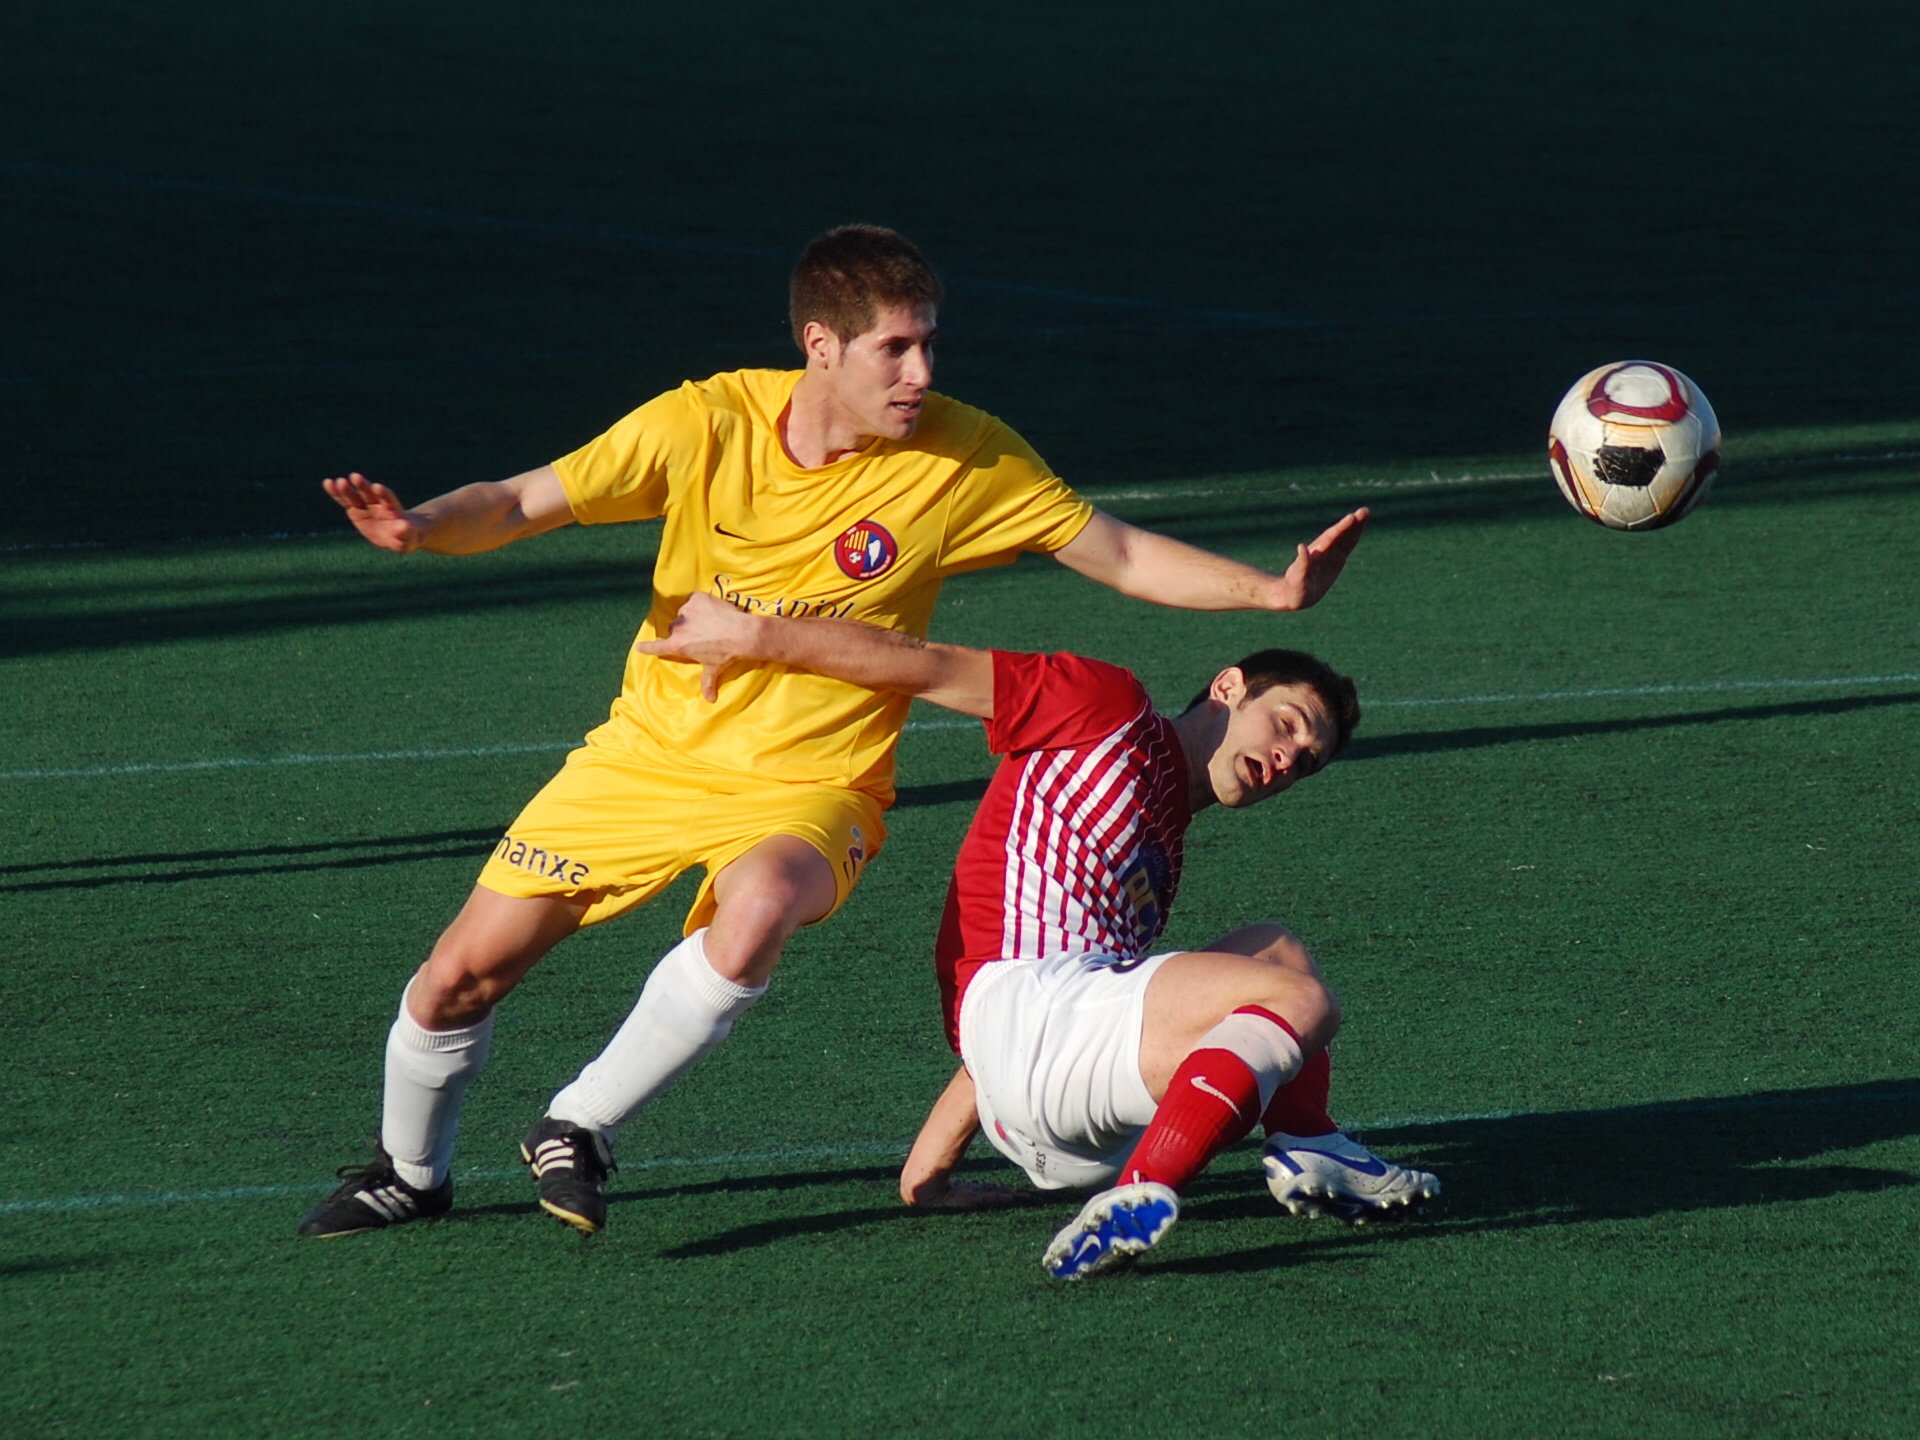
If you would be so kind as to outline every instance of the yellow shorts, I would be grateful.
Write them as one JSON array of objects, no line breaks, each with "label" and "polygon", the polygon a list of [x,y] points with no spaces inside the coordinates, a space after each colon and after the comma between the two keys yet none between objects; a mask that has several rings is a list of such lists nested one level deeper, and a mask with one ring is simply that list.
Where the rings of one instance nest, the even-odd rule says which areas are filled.
[{"label": "yellow shorts", "polygon": [[587,895],[593,900],[581,923],[596,924],[651,899],[693,865],[707,872],[684,925],[687,934],[710,922],[715,910],[711,887],[718,872],[761,841],[780,834],[798,837],[816,848],[832,866],[836,884],[835,910],[845,903],[865,866],[885,843],[884,809],[873,795],[828,785],[791,783],[676,768],[670,757],[596,743],[597,731],[520,813],[479,875],[478,884],[507,896]]}]

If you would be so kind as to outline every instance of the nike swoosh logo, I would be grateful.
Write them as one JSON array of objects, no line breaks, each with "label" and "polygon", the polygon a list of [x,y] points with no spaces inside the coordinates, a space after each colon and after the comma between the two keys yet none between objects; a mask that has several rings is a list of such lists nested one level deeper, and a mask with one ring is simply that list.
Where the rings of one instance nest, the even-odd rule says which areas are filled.
[{"label": "nike swoosh logo", "polygon": [[716,532],[722,535],[744,541],[748,541],[750,538],[721,526],[715,523],[714,528]]},{"label": "nike swoosh logo", "polygon": [[1230,1098],[1199,1076],[1192,1076],[1189,1081],[1194,1087],[1210,1095],[1224,1103],[1238,1117],[1241,1108]]}]

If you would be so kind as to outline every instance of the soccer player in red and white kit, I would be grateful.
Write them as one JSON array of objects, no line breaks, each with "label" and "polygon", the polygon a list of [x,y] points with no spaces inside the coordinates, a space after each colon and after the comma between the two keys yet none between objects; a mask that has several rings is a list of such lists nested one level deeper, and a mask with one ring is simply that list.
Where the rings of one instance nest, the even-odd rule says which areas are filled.
[{"label": "soccer player in red and white kit", "polygon": [[1305,653],[1268,649],[1220,671],[1179,717],[1161,716],[1130,672],[1086,657],[970,650],[843,620],[789,620],[746,613],[696,594],[649,653],[700,662],[709,699],[736,662],[771,662],[912,695],[986,720],[989,745],[1005,757],[980,805],[956,863],[936,950],[948,1036],[963,1062],[921,1129],[900,1179],[906,1203],[943,1209],[1005,1202],[1007,1191],[952,1182],[952,1171],[978,1129],[1042,1189],[1104,1186],[1044,1252],[1047,1271],[1068,1280],[1124,1266],[1156,1242],[1179,1215],[1179,1191],[1221,1150],[1263,1124],[1268,1187],[1288,1211],[1361,1220],[1406,1214],[1439,1192],[1436,1177],[1382,1160],[1342,1133],[1326,1113],[1331,1073],[1325,1048],[1340,1025],[1340,1009],[1305,946],[1278,924],[1244,926],[1200,950],[1150,955],[1180,884],[1185,829],[1210,804],[1244,809],[1323,769],[1350,738],[1360,712],[1352,682]]}]

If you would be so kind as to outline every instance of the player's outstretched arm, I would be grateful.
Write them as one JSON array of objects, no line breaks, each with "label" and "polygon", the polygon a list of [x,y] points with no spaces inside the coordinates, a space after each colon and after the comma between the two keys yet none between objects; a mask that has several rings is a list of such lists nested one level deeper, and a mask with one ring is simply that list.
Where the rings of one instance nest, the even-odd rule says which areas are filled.
[{"label": "player's outstretched arm", "polygon": [[422,549],[441,554],[476,554],[571,523],[573,516],[557,472],[547,465],[502,481],[469,484],[409,510],[392,490],[357,473],[322,481],[324,491],[346,511],[348,519],[369,542],[398,554]]},{"label": "player's outstretched arm", "polygon": [[1076,571],[1128,595],[1172,607],[1200,610],[1262,609],[1288,612],[1311,607],[1334,583],[1360,539],[1370,512],[1363,508],[1347,514],[1310,543],[1300,545],[1288,570],[1279,576],[1125,523],[1098,510],[1079,535],[1056,553],[1056,558]]},{"label": "player's outstretched arm", "polygon": [[951,1175],[979,1127],[972,1078],[963,1064],[935,1103],[916,1140],[900,1174],[900,1194],[904,1203],[914,1208],[957,1210],[1000,1207],[1013,1203],[1017,1193],[1005,1187],[977,1182],[954,1182]]},{"label": "player's outstretched arm", "polygon": [[832,619],[795,619],[748,613],[707,593],[695,593],[683,604],[666,637],[634,646],[643,653],[701,663],[703,696],[712,701],[727,666],[742,661],[774,662],[832,677],[869,689],[898,691],[968,715],[992,718],[993,662],[988,651],[928,642],[914,636],[855,621]]}]

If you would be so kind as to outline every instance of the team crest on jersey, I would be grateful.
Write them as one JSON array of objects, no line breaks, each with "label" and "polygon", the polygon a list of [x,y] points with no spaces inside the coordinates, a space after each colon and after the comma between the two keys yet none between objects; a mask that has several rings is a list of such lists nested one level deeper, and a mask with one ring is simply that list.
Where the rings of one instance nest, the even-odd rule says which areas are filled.
[{"label": "team crest on jersey", "polygon": [[868,519],[857,523],[841,534],[834,543],[834,555],[840,569],[850,578],[861,581],[873,580],[890,569],[898,557],[897,543],[888,531],[875,521]]},{"label": "team crest on jersey", "polygon": [[1171,897],[1172,866],[1166,851],[1156,844],[1149,842],[1143,845],[1134,863],[1121,877],[1121,886],[1131,909],[1138,943],[1144,946],[1156,938],[1164,926]]}]

